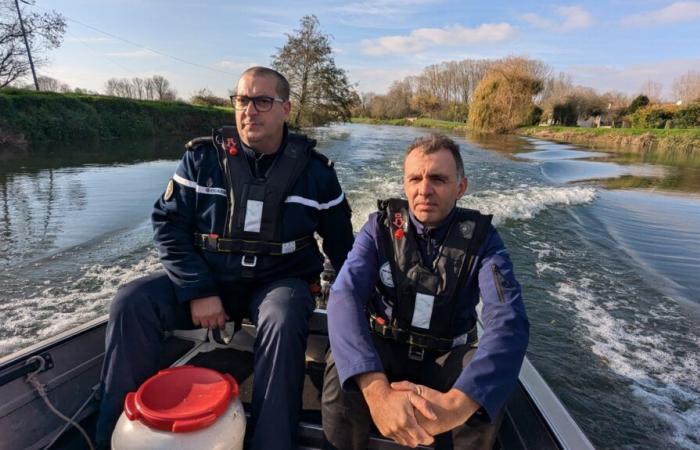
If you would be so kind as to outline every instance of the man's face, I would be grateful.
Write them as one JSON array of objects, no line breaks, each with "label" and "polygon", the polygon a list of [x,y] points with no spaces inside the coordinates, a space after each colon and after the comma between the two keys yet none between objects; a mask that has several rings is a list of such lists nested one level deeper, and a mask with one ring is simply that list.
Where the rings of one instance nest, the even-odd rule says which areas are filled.
[{"label": "man's face", "polygon": [[466,178],[458,176],[455,160],[449,150],[445,149],[426,155],[421,148],[416,148],[406,157],[404,165],[404,188],[408,201],[410,209],[418,220],[424,225],[429,227],[438,225],[447,217],[460,197],[465,193],[467,186]]},{"label": "man's face", "polygon": [[[283,125],[289,115],[291,104],[287,101],[283,103],[274,102],[271,110],[264,112],[258,112],[252,101],[245,109],[235,111],[236,124],[239,135],[244,143],[262,153],[274,153],[281,142],[283,131]],[[276,91],[277,83],[276,78],[269,76],[257,76],[248,73],[240,79],[235,94],[250,97],[264,96],[275,97],[279,96]]]}]

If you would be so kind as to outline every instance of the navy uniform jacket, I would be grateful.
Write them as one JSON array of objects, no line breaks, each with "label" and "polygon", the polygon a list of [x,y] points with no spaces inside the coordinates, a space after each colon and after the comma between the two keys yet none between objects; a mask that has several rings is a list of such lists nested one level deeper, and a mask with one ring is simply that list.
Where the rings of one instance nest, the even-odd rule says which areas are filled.
[{"label": "navy uniform jacket", "polygon": [[[462,334],[475,322],[480,293],[483,301],[481,316],[484,332],[480,339],[476,354],[453,385],[481,405],[493,419],[515,386],[528,342],[529,324],[522,299],[520,286],[514,276],[512,263],[501,239],[494,227],[490,225],[490,229],[478,255],[478,259],[463,288],[456,296],[458,303],[455,337]],[[373,213],[358,235],[346,262],[331,289],[328,305],[328,325],[331,347],[341,382],[343,386],[356,375],[376,371],[383,372],[383,365],[374,347],[369,329],[366,308],[368,301],[375,301],[374,308],[385,317],[390,317],[389,306],[374,297],[375,284],[381,282],[380,269],[387,261],[378,232],[387,232],[380,226],[377,213]],[[432,261],[437,255],[437,249],[445,236],[450,222],[455,216],[454,210],[444,223],[432,230],[427,230],[410,214],[411,221],[419,237],[418,241],[424,261]]]},{"label": "navy uniform jacket", "polygon": [[[160,253],[160,259],[173,283],[178,301],[182,302],[213,295],[221,295],[222,290],[229,290],[241,281],[241,253],[220,253],[205,251],[194,246],[194,233],[213,234],[223,237],[228,208],[226,185],[216,149],[210,142],[193,147],[184,154],[165,194],[155,203],[152,215],[155,241]],[[322,155],[316,154],[311,158],[282,205],[281,236],[283,243],[317,232],[323,239],[323,249],[336,270],[340,269],[352,244],[353,238],[349,207],[331,164]],[[278,256],[258,255],[253,283],[265,283],[288,277],[310,278],[318,275],[323,269],[323,258],[317,246],[313,244],[293,253]],[[258,169],[253,150],[243,147],[237,157],[247,157],[254,172]],[[286,140],[287,133],[278,153],[284,151]],[[266,176],[263,172],[256,176]],[[268,168],[272,161],[267,161]]]}]

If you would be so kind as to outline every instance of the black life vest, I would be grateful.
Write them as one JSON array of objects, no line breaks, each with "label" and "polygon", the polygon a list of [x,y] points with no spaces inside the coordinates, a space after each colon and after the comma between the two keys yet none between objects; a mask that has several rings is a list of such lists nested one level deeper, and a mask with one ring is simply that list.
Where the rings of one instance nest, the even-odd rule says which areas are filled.
[{"label": "black life vest", "polygon": [[205,142],[213,144],[217,151],[219,163],[224,175],[229,206],[223,236],[195,234],[195,245],[209,251],[228,252],[238,252],[250,255],[262,254],[277,255],[292,253],[314,242],[313,236],[300,236],[288,242],[281,242],[281,215],[285,200],[308,163],[316,142],[302,135],[288,134],[285,145],[273,162],[265,177],[255,177],[243,151],[241,143],[234,126],[225,126],[215,132],[211,138],[199,138],[188,143],[189,148]]},{"label": "black life vest", "polygon": [[378,283],[377,290],[392,305],[391,327],[403,331],[434,337],[441,340],[458,338],[469,330],[453,330],[455,306],[459,303],[455,297],[460,290],[473,266],[478,252],[486,237],[492,217],[471,209],[458,208],[452,221],[432,267],[426,267],[423,263],[418,245],[415,227],[411,223],[408,210],[408,201],[400,199],[390,199],[377,202],[380,212],[380,234],[392,274],[394,289],[385,286],[382,282]]}]

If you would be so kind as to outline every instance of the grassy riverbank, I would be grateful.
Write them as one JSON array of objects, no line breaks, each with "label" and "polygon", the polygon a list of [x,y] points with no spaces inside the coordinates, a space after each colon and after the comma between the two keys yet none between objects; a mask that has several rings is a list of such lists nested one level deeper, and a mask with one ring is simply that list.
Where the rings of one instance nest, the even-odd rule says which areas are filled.
[{"label": "grassy riverbank", "polygon": [[591,148],[602,149],[627,153],[656,153],[681,161],[685,159],[698,159],[700,155],[700,128],[680,129],[650,129],[628,128],[587,128],[554,126],[546,127],[533,126],[518,129],[516,133],[520,135],[579,145]]},{"label": "grassy riverbank", "polygon": [[212,128],[234,122],[231,109],[196,106],[180,102],[143,101],[103,96],[28,91],[24,90],[4,89],[0,91],[0,145],[4,145],[25,148],[29,145],[40,145],[44,143],[69,143],[87,140],[91,141],[105,139],[203,135],[208,133]]},{"label": "grassy riverbank", "polygon": [[363,117],[355,117],[350,120],[354,123],[381,125],[407,126],[442,129],[453,131],[464,131],[468,130],[467,124],[463,122],[455,122],[425,118],[412,118],[390,119],[378,119]]}]

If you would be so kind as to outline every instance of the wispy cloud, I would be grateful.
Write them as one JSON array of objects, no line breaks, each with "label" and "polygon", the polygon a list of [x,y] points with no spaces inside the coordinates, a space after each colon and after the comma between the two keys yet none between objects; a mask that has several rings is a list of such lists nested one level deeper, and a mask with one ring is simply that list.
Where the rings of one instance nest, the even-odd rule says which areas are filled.
[{"label": "wispy cloud", "polygon": [[551,31],[560,32],[568,32],[583,29],[589,27],[593,21],[591,14],[581,6],[564,6],[556,8],[556,18],[548,18],[532,13],[523,14],[522,19],[534,27]]},{"label": "wispy cloud", "polygon": [[514,29],[509,23],[498,23],[496,24],[483,24],[474,28],[470,28],[459,25],[442,28],[422,28],[413,30],[409,35],[384,36],[377,39],[363,40],[361,46],[364,53],[372,55],[418,53],[430,47],[441,46],[458,46],[489,42],[496,42],[506,40],[514,34]]},{"label": "wispy cloud", "polygon": [[696,1],[681,1],[672,4],[660,9],[638,14],[629,15],[622,18],[621,23],[626,26],[645,26],[662,25],[679,22],[685,22],[700,19],[700,2]]},{"label": "wispy cloud", "polygon": [[389,17],[398,14],[404,14],[410,6],[419,6],[436,3],[440,0],[370,0],[368,1],[361,1],[348,3],[333,9],[336,11],[342,13],[379,16],[385,16]]},{"label": "wispy cloud", "polygon": [[114,52],[106,53],[107,56],[129,59],[146,59],[157,58],[162,57],[154,52],[150,50],[146,49],[139,49],[139,50],[119,52]]},{"label": "wispy cloud", "polygon": [[65,38],[65,43],[74,43],[78,42],[83,43],[101,43],[114,42],[114,40],[110,38],[104,37],[75,37],[69,36]]},{"label": "wispy cloud", "polygon": [[358,29],[400,29],[413,28],[423,17],[430,17],[434,9],[439,8],[436,4],[445,3],[447,0],[362,0],[337,4],[329,10],[341,24]]}]

